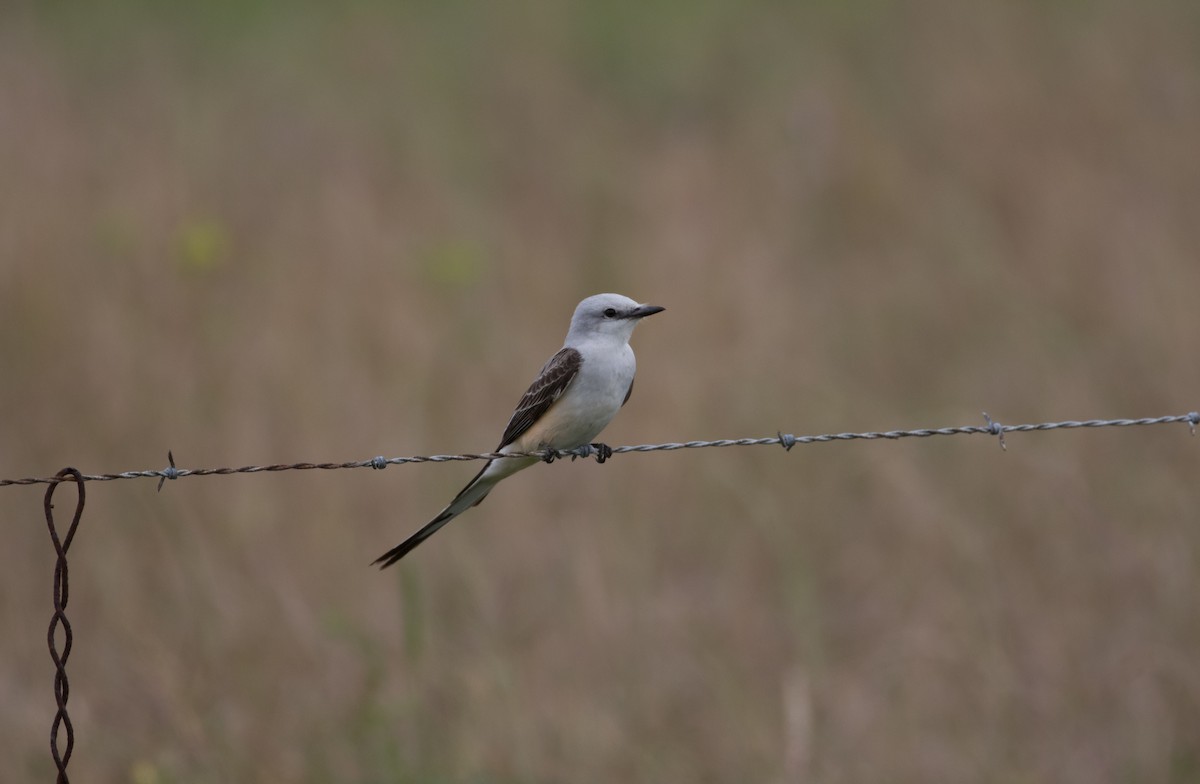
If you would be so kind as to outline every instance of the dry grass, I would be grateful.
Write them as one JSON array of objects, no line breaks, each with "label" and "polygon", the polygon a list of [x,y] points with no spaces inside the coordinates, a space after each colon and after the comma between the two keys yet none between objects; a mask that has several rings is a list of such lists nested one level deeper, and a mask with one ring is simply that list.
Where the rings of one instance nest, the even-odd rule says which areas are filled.
[{"label": "dry grass", "polygon": [[[669,307],[634,336],[642,367],[636,396],[605,436],[613,443],[976,422],[983,407],[1005,420],[1177,413],[1199,406],[1200,22],[1194,3],[824,3],[796,9],[766,2],[503,4],[340,5],[214,2],[198,17],[124,0],[101,12],[20,2],[0,14],[0,375],[0,476],[159,467],[169,446],[185,467],[486,449],[582,295],[610,289]],[[184,480],[156,495],[150,482],[94,486],[72,558],[71,712],[80,736],[70,771],[81,780],[153,782],[725,782],[1185,782],[1200,778],[1200,449],[1183,428],[1012,436],[1007,454],[981,439],[623,456],[606,465],[558,464],[524,473],[397,568],[381,575],[365,564],[429,517],[473,470],[468,466]],[[0,747],[7,780],[47,781],[52,678],[42,631],[49,617],[50,557],[36,488],[2,489]]]}]

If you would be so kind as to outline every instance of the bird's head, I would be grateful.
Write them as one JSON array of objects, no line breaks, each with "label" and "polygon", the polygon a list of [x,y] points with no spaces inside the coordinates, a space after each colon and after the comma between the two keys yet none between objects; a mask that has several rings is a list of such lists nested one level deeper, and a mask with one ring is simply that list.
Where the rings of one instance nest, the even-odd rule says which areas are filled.
[{"label": "bird's head", "polygon": [[568,338],[568,342],[607,336],[628,341],[636,325],[642,318],[663,311],[663,307],[638,303],[630,298],[615,293],[605,293],[588,297],[579,303],[572,318]]}]

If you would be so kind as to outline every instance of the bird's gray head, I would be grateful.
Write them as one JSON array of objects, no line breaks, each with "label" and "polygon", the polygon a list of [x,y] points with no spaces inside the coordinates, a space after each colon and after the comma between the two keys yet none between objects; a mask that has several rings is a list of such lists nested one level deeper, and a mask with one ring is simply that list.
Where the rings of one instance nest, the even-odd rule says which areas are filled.
[{"label": "bird's gray head", "polygon": [[629,298],[618,294],[606,293],[591,296],[580,302],[573,315],[567,338],[567,343],[593,339],[600,337],[609,337],[624,341],[628,341],[636,325],[641,318],[663,311],[664,307],[640,304]]}]

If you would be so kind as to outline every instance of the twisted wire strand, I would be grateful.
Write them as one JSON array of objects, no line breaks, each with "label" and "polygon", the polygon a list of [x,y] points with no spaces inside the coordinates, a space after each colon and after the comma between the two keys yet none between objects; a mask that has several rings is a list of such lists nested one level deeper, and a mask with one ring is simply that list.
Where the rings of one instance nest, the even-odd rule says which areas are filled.
[{"label": "twisted wire strand", "polygon": [[[75,744],[74,729],[67,710],[70,690],[66,666],[73,644],[73,630],[65,612],[69,599],[69,589],[67,552],[75,536],[85,504],[85,487],[80,472],[68,466],[57,473],[56,480],[76,482],[78,493],[75,510],[65,536],[60,537],[54,518],[52,500],[58,484],[49,484],[44,499],[44,513],[56,555],[53,590],[53,602],[54,610],[47,633],[48,648],[55,670],[53,683],[56,709],[50,732],[51,753],[57,772],[56,781],[60,784],[68,784],[67,767]],[[60,651],[58,631],[62,629],[62,645]],[[60,748],[60,743],[63,739],[66,745]]]},{"label": "twisted wire strand", "polygon": [[[1193,437],[1200,422],[1200,412],[1193,411],[1186,414],[1141,418],[1071,420],[1030,424],[1002,425],[984,413],[985,425],[806,435],[779,434],[769,437],[708,440],[620,446],[611,448],[614,454],[741,446],[759,446],[778,445],[789,451],[795,445],[857,440],[891,440],[958,435],[989,435],[997,437],[1005,449],[1004,435],[1008,433],[1049,431],[1064,429],[1143,426],[1178,423],[1188,423]],[[172,453],[168,453],[170,465],[164,469],[81,475],[82,481],[108,481],[142,478],[158,478],[160,490],[163,482],[189,476],[216,476],[270,472],[364,468],[383,469],[390,465],[506,459],[523,457],[554,458],[591,457],[597,452],[591,445],[572,450],[546,450],[504,453],[494,452],[390,457],[380,456],[364,460],[340,462],[313,462],[190,469],[176,467]],[[55,484],[74,479],[57,477],[0,479],[0,487],[39,484]]]}]

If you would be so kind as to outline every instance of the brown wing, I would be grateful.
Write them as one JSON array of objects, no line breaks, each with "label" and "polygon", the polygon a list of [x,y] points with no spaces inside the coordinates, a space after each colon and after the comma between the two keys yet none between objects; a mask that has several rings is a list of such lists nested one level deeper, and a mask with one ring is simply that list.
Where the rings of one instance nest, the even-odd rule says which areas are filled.
[{"label": "brown wing", "polygon": [[528,430],[566,390],[577,375],[582,363],[582,357],[578,351],[572,348],[563,348],[549,360],[519,402],[503,434],[498,450],[512,443]]}]

